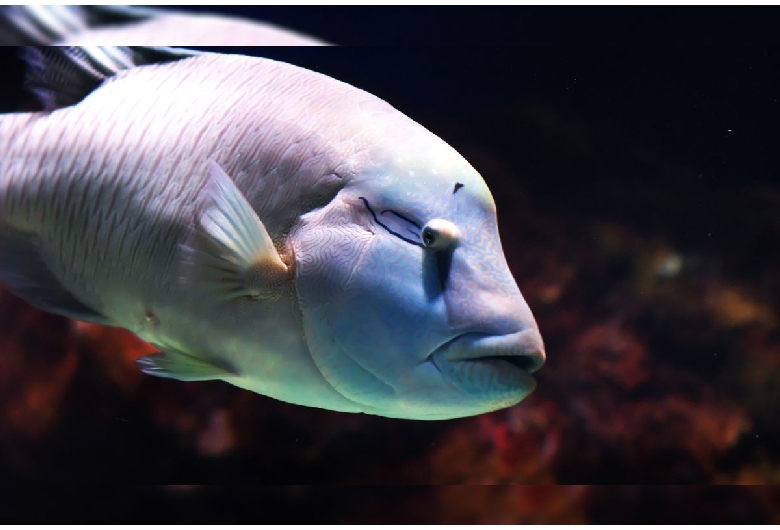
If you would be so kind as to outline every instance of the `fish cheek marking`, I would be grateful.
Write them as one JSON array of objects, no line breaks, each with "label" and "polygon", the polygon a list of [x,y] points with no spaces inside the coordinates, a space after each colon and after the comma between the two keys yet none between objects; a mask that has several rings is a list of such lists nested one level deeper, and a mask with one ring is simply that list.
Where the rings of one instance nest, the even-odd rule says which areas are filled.
[{"label": "fish cheek marking", "polygon": [[381,215],[391,214],[400,219],[414,226],[419,230],[416,232],[408,228],[407,229],[408,232],[416,237],[419,237],[419,231],[423,229],[418,223],[411,219],[393,210],[386,209],[381,212]]},{"label": "fish cheek marking", "polygon": [[441,251],[427,252],[423,254],[424,286],[425,293],[428,301],[432,301],[441,296],[447,288],[449,280],[452,261],[453,249],[446,249]]},{"label": "fish cheek marking", "polygon": [[450,270],[452,262],[453,250],[451,249],[446,249],[446,250],[435,252],[437,270],[441,284],[442,291],[446,290],[450,275]]},{"label": "fish cheek marking", "polygon": [[[408,243],[421,247],[424,245],[416,241],[410,239],[396,232],[391,229],[385,224],[380,221],[366,198],[361,196],[359,199],[362,200],[365,206],[368,210],[376,223],[387,231],[391,234]],[[415,225],[418,223],[414,223]]]},{"label": "fish cheek marking", "polygon": [[439,280],[435,253],[425,252],[423,255],[422,270],[423,268],[423,286],[427,302],[432,302],[438,298],[443,294],[441,281]]},{"label": "fish cheek marking", "polygon": [[464,187],[464,184],[458,182],[458,183],[455,184],[453,191],[453,195],[457,193],[460,189]]}]

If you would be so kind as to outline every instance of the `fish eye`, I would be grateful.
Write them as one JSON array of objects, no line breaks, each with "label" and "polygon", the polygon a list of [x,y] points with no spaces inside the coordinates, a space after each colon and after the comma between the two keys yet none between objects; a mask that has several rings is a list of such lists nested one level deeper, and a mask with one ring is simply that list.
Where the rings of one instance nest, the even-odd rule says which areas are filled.
[{"label": "fish eye", "polygon": [[442,219],[434,219],[426,223],[422,230],[421,236],[422,242],[424,247],[434,250],[441,250],[453,247],[460,238],[460,231],[452,222]]}]

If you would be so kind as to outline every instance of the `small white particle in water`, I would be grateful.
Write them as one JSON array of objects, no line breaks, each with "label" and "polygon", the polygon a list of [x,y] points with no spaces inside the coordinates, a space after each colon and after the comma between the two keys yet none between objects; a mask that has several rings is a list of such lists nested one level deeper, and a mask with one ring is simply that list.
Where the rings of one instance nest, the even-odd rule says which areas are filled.
[{"label": "small white particle in water", "polygon": [[727,129],[727,132],[732,132],[732,129]]},{"label": "small white particle in water", "polygon": [[416,173],[412,170],[409,170],[408,172],[409,176],[414,176],[415,174]]},{"label": "small white particle in water", "polygon": [[660,263],[659,263],[656,269],[656,273],[661,277],[670,278],[677,276],[682,270],[684,265],[682,256],[676,253],[671,253]]}]

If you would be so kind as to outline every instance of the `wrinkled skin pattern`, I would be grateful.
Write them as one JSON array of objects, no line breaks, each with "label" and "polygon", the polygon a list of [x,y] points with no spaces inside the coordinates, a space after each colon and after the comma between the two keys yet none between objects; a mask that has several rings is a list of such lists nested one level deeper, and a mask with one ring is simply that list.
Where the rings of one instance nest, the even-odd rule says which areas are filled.
[{"label": "wrinkled skin pattern", "polygon": [[[499,370],[469,372],[468,367],[437,364],[434,352],[447,342],[466,333],[502,335],[537,326],[508,269],[499,240],[493,201],[480,177],[476,175],[460,178],[468,183],[455,191],[456,179],[428,175],[410,186],[409,179],[386,177],[352,181],[328,206],[305,215],[301,227],[291,236],[296,262],[296,282],[307,341],[314,361],[327,381],[341,394],[360,405],[367,412],[388,416],[433,419],[477,414],[517,403],[534,388],[531,376],[507,377]],[[419,228],[433,218],[448,219],[461,229],[462,237],[454,247],[436,253],[420,244]]]}]

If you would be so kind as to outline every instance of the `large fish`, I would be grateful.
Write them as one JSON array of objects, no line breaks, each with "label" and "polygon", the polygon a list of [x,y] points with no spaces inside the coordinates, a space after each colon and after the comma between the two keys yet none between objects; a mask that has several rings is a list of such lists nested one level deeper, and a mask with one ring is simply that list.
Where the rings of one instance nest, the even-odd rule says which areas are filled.
[{"label": "large fish", "polygon": [[138,361],[148,374],[184,380],[219,379],[287,402],[328,409],[414,419],[444,419],[478,414],[517,404],[535,388],[532,374],[544,363],[545,353],[538,327],[509,270],[500,243],[494,199],[479,173],[448,144],[379,98],[332,78],[290,65],[261,58],[160,49],[102,48],[46,48],[28,52],[30,83],[44,99],[49,111],[0,115],[0,280],[19,296],[48,311],[81,320],[124,327],[158,347],[161,353]]},{"label": "large fish", "polygon": [[18,5],[14,6],[0,6],[0,45],[124,45],[159,46],[315,46],[328,44],[321,40],[295,31],[259,21],[214,14],[198,14],[135,6],[85,5]]}]

